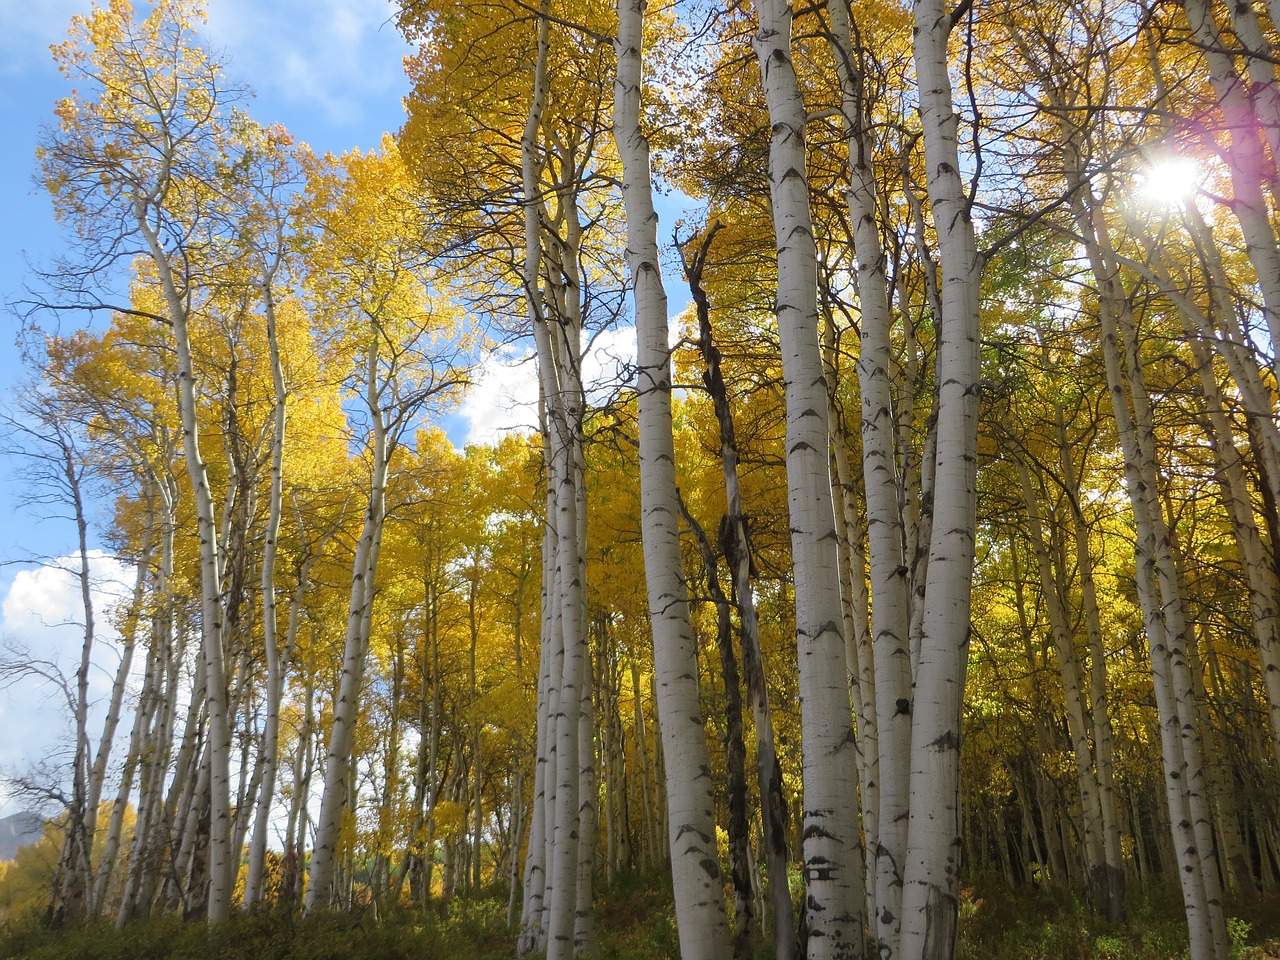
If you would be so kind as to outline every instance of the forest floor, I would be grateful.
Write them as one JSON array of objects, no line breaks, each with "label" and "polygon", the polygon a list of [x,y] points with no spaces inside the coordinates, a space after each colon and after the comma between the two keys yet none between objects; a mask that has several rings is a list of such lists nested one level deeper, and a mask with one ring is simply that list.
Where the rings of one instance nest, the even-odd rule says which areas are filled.
[{"label": "forest floor", "polygon": [[[454,898],[437,911],[407,912],[377,918],[370,910],[360,914],[329,914],[304,921],[277,912],[239,916],[209,932],[203,924],[162,917],[118,931],[108,925],[54,932],[35,922],[0,924],[0,960],[347,960],[509,960],[514,957],[514,936],[505,923],[506,896]],[[1158,891],[1134,900],[1128,924],[1106,924],[1066,894],[1040,890],[1010,892],[1002,888],[981,895],[966,887],[962,897],[957,960],[1179,960],[1187,955],[1187,941],[1176,890]],[[671,893],[662,881],[631,878],[601,892],[596,912],[601,960],[674,960],[680,956]],[[1280,960],[1280,896],[1272,895],[1255,900],[1229,903],[1226,910],[1232,941],[1231,960]],[[754,960],[771,960],[772,945],[760,944]]]}]

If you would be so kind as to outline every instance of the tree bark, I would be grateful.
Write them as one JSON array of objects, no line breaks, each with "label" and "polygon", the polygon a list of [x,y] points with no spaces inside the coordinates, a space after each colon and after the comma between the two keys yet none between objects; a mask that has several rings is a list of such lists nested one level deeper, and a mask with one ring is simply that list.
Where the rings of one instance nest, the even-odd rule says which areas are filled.
[{"label": "tree bark", "polygon": [[936,445],[928,565],[912,720],[908,836],[903,895],[902,955],[934,960],[955,955],[961,847],[959,789],[960,726],[968,653],[970,606],[976,530],[977,411],[980,388],[978,286],[981,272],[968,201],[959,175],[958,116],[953,110],[947,51],[952,19],[941,0],[916,0],[913,54],[919,89],[928,195],[937,234],[942,281],[938,322]]},{"label": "tree bark", "polygon": [[667,783],[670,853],[681,955],[686,960],[728,960],[730,947],[716,846],[710,761],[699,701],[697,665],[679,542],[679,514],[671,408],[671,370],[668,344],[667,305],[657,246],[657,216],[653,207],[648,144],[640,123],[640,97],[643,80],[643,0],[620,0],[614,104],[614,137],[623,167],[623,195],[627,218],[628,260],[636,314],[642,532],[645,576],[654,647],[654,668]]},{"label": "tree bark", "polygon": [[863,956],[864,949],[864,873],[857,822],[857,777],[852,716],[845,667],[838,547],[830,482],[828,400],[819,343],[815,244],[809,205],[806,146],[806,115],[791,57],[791,10],[782,0],[759,0],[755,6],[759,28],[752,42],[760,65],[772,130],[769,165],[770,189],[778,268],[776,308],[786,395],[786,460],[801,698],[804,801],[805,926],[810,960],[839,960]]}]

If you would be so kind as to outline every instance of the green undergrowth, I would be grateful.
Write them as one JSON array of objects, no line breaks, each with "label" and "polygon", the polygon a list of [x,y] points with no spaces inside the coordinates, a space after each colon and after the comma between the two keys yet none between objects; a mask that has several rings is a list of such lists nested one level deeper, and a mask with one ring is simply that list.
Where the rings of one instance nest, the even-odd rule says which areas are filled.
[{"label": "green undergrowth", "polygon": [[0,931],[0,958],[20,960],[358,960],[459,960],[506,960],[513,956],[514,936],[505,928],[505,900],[454,898],[440,914],[431,911],[395,913],[378,917],[367,911],[361,914],[329,913],[302,920],[279,911],[237,916],[215,927],[168,917],[132,924],[120,931],[107,924],[56,932],[35,925]]},{"label": "green undergrowth", "polygon": [[596,921],[602,960],[650,960],[679,957],[679,945],[670,877],[664,874],[623,874],[617,881],[601,890],[596,909]]},{"label": "green undergrowth", "polygon": [[[1131,902],[1127,923],[1110,924],[1069,896],[1051,891],[1008,891],[997,887],[981,894],[966,888],[961,897],[957,960],[1182,960],[1188,956],[1188,943],[1181,903],[1176,889],[1159,890]],[[1274,895],[1251,901],[1226,905],[1232,960],[1280,960],[1280,898]]]},{"label": "green undergrowth", "polygon": [[[167,917],[130,925],[121,931],[109,925],[51,931],[34,922],[0,925],[0,960],[358,960],[510,960],[514,955],[514,933],[505,927],[506,898],[500,894],[483,898],[456,898],[434,910],[390,913],[326,914],[302,920],[282,912],[239,915],[216,927]],[[1187,956],[1186,935],[1176,890],[1135,899],[1126,925],[1107,924],[1071,897],[1047,891],[1008,891],[994,885],[980,894],[967,888],[961,897],[958,960],[1181,960]],[[601,960],[675,960],[680,954],[669,880],[663,876],[627,876],[599,891],[596,914]],[[1280,897],[1227,904],[1233,960],[1280,960]],[[760,943],[755,960],[771,960],[771,944]]]}]

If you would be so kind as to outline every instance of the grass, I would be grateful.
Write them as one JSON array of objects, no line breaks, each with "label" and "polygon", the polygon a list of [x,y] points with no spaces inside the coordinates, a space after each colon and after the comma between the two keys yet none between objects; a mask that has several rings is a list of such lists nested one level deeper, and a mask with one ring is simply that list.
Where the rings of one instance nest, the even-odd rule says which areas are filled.
[{"label": "grass", "polygon": [[504,960],[513,956],[513,937],[505,925],[505,901],[454,899],[442,916],[432,912],[400,912],[374,920],[373,915],[325,914],[301,920],[282,911],[239,915],[211,928],[165,916],[118,930],[108,924],[58,932],[31,925],[0,933],[0,958],[20,960],[349,960],[456,960],[459,956],[484,960]]},{"label": "grass", "polygon": [[[0,926],[0,960],[403,960],[508,960],[514,956],[514,933],[505,926],[505,895],[480,898],[455,898],[436,911],[402,911],[375,915],[325,914],[303,920],[282,912],[239,915],[214,928],[165,916],[119,930],[107,924],[71,930],[49,930],[34,922]],[[1182,960],[1187,954],[1186,936],[1177,891],[1159,891],[1133,903],[1128,924],[1106,924],[1070,896],[1050,891],[1007,891],[994,885],[980,894],[968,887],[962,892],[957,960]],[[669,879],[631,875],[598,893],[596,919],[602,960],[669,960],[680,955]],[[1280,960],[1280,896],[1271,895],[1260,900],[1227,905],[1233,960]],[[770,960],[770,944],[761,943],[756,960]]]},{"label": "grass", "polygon": [[[980,898],[970,888],[962,892],[957,960],[1183,960],[1188,954],[1188,941],[1179,893],[1173,888],[1156,890],[1132,902],[1128,922],[1113,925],[1095,916],[1084,904],[1062,893],[1045,890],[1008,892],[998,887]],[[1231,945],[1231,960],[1280,960],[1280,897],[1272,895],[1255,901],[1227,904],[1225,910]]]}]

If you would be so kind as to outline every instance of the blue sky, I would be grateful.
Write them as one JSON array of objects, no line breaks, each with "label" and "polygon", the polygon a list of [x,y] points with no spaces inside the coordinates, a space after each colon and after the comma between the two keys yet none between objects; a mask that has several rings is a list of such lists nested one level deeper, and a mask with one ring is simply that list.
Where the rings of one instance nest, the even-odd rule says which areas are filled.
[{"label": "blue sky", "polygon": [[[262,123],[279,122],[318,152],[377,148],[384,131],[396,131],[403,121],[401,99],[408,89],[401,65],[408,48],[390,21],[395,5],[389,0],[209,0],[209,23],[202,31],[210,47],[226,55],[228,76],[255,89],[251,112]],[[28,298],[29,263],[48,265],[59,249],[60,235],[44,191],[33,183],[34,154],[40,130],[70,86],[53,65],[48,46],[64,38],[71,15],[89,11],[89,0],[0,0],[0,201],[0,303],[7,305]],[[75,545],[75,529],[67,520],[41,519],[22,505],[23,465],[0,459],[0,659],[6,642],[21,644],[35,656],[57,661],[71,673],[80,645],[78,598],[67,560]],[[453,442],[489,441],[505,430],[526,428],[536,419],[536,371],[519,346],[492,350],[482,360],[460,411],[444,421]],[[68,726],[66,712],[47,687],[27,681],[0,688],[0,775],[24,770],[43,757],[58,761]],[[634,330],[623,328],[599,335],[583,367],[587,381],[615,381],[622,362],[634,357]],[[0,402],[8,406],[24,374],[14,341],[19,325],[13,311],[0,311]],[[112,598],[125,595],[133,572],[99,549],[93,560],[103,612]],[[108,635],[99,652],[91,693],[101,702],[109,690],[117,654]],[[0,780],[0,817],[17,810]],[[676,215],[680,206],[664,203],[664,223]],[[140,15],[145,15],[146,0],[134,0]],[[675,295],[671,308],[679,310],[684,298]]]},{"label": "blue sky", "polygon": [[[211,47],[226,53],[231,76],[252,86],[258,95],[250,110],[261,123],[280,122],[319,152],[376,148],[384,131],[398,129],[403,117],[401,100],[406,88],[401,62],[408,48],[390,21],[394,6],[387,0],[209,0],[209,23],[203,31]],[[29,262],[48,263],[59,247],[59,233],[44,192],[32,183],[35,145],[56,101],[68,93],[70,84],[56,71],[48,47],[63,38],[72,15],[90,10],[89,0],[0,0],[0,235],[0,300],[6,305],[25,298]],[[74,548],[75,531],[67,521],[40,520],[21,505],[22,465],[0,461],[0,641],[18,641],[37,654],[71,665],[79,645],[70,576],[56,561]],[[28,680],[0,690],[0,772],[9,772],[55,754],[66,721],[49,691]],[[23,375],[16,345],[17,319],[7,309],[0,317],[0,401],[8,405]],[[128,571],[104,555],[95,559],[95,570],[103,577],[103,601],[112,591],[108,581],[128,577]],[[105,692],[111,660],[108,644],[93,689]],[[13,811],[0,785],[0,817]],[[145,13],[146,0],[137,0],[136,8]]]}]

